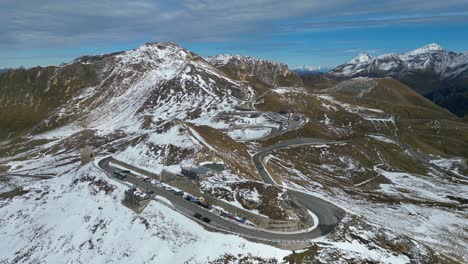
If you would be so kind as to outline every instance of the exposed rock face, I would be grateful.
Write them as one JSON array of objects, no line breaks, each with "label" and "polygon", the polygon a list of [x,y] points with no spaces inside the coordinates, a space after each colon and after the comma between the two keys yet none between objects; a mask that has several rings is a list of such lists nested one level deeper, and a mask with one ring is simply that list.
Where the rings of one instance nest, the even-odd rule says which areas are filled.
[{"label": "exposed rock face", "polygon": [[223,54],[207,58],[207,61],[233,78],[245,81],[250,80],[254,77],[265,84],[272,87],[287,86],[301,86],[303,85],[302,81],[297,74],[289,70],[286,64],[265,60],[263,60],[247,56]]},{"label": "exposed rock face", "polygon": [[88,145],[86,145],[81,151],[80,156],[81,160],[81,164],[83,165],[89,162],[94,158],[94,154],[92,148]]},{"label": "exposed rock face", "polygon": [[337,67],[331,72],[331,76],[341,79],[345,78],[362,77],[394,77],[409,86],[417,92],[431,100],[437,104],[448,109],[459,116],[462,116],[468,113],[468,53],[456,53],[444,50],[442,47],[436,44],[431,44],[404,54],[386,54],[375,58],[365,54],[361,54],[349,62]]}]

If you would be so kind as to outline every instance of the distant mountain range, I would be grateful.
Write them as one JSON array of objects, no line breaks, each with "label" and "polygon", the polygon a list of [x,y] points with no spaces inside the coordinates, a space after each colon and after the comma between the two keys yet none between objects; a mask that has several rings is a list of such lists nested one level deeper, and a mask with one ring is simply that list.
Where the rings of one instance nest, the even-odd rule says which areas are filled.
[{"label": "distant mountain range", "polygon": [[430,44],[425,46],[403,54],[396,54],[394,53],[373,57],[367,54],[360,54],[355,58],[349,62],[341,65],[337,67],[330,72],[331,76],[337,79],[345,79],[357,77],[392,77],[399,80],[407,85],[417,92],[439,105],[448,109],[459,116],[465,116],[468,112],[468,53],[458,53],[445,50],[439,44]]},{"label": "distant mountain range", "polygon": [[303,75],[307,75],[321,73],[326,73],[330,72],[333,68],[322,66],[309,66],[303,65],[298,68],[293,69],[294,72],[300,76]]}]

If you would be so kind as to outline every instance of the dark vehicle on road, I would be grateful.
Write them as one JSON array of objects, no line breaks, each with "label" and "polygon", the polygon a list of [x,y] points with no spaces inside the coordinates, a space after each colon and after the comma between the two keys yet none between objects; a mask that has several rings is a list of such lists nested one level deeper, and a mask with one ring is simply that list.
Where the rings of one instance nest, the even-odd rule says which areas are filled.
[{"label": "dark vehicle on road", "polygon": [[202,220],[207,223],[210,223],[211,221],[212,220],[206,217],[205,216]]},{"label": "dark vehicle on road", "polygon": [[129,174],[131,172],[128,170],[121,170],[121,173],[125,174]]},{"label": "dark vehicle on road", "polygon": [[182,191],[178,191],[174,193],[175,195],[179,196],[183,196],[184,194],[184,192]]},{"label": "dark vehicle on road", "polygon": [[200,219],[202,218],[202,215],[198,213],[195,213],[194,216],[195,218]]},{"label": "dark vehicle on road", "polygon": [[151,180],[151,178],[144,178],[143,181],[146,182],[150,182]]},{"label": "dark vehicle on road", "polygon": [[196,201],[196,204],[200,205],[200,206],[205,208],[207,209],[211,209],[212,207],[212,205],[208,203],[205,203],[200,201]]},{"label": "dark vehicle on road", "polygon": [[115,171],[114,174],[115,177],[120,180],[125,180],[127,176],[127,175],[121,172],[117,171]]}]

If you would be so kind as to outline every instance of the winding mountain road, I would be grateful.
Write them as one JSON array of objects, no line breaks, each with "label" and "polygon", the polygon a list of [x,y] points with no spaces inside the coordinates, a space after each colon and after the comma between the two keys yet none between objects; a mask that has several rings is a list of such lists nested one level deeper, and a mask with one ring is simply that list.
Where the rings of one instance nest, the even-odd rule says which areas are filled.
[{"label": "winding mountain road", "polygon": [[[317,217],[319,221],[317,227],[312,230],[308,230],[304,232],[292,232],[288,233],[274,232],[255,228],[232,221],[214,214],[195,204],[162,189],[143,181],[133,174],[130,174],[127,181],[141,188],[154,191],[156,195],[166,198],[175,207],[180,211],[190,215],[197,213],[208,217],[212,220],[210,224],[214,227],[230,233],[234,233],[248,238],[266,241],[306,241],[329,234],[345,215],[345,211],[337,206],[324,200],[308,194],[288,189],[288,192],[303,206],[314,213]],[[323,144],[327,143],[331,144],[340,142],[322,140],[322,139],[307,138],[305,139],[297,139],[281,142],[263,150],[254,156],[254,161],[261,177],[268,183],[275,184],[268,173],[264,172],[260,157],[265,154],[276,149],[300,145]],[[119,169],[109,165],[110,157],[100,160],[98,166],[102,169],[111,177],[115,179],[113,176],[114,171]]]}]

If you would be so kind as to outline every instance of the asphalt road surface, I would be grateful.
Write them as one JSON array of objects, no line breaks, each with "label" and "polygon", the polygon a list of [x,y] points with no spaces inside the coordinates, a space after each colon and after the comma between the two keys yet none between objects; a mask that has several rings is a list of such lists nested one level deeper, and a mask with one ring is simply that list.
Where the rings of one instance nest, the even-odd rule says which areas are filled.
[{"label": "asphalt road surface", "polygon": [[[331,232],[344,216],[345,215],[345,211],[338,207],[324,200],[308,194],[294,190],[288,188],[288,193],[303,206],[313,212],[319,218],[319,225],[318,227],[323,235]],[[276,184],[265,168],[262,162],[264,156],[275,150],[294,146],[309,145],[336,144],[343,143],[339,141],[332,141],[316,138],[295,138],[297,139],[286,140],[270,146],[253,155],[253,162],[264,182],[274,185]]]},{"label": "asphalt road surface", "polygon": [[44,179],[48,179],[53,178],[56,176],[50,175],[46,175],[48,174],[42,175],[35,175],[23,174],[11,173],[8,173],[4,174],[0,174],[0,177],[7,177],[11,176],[20,177],[29,178]]}]

